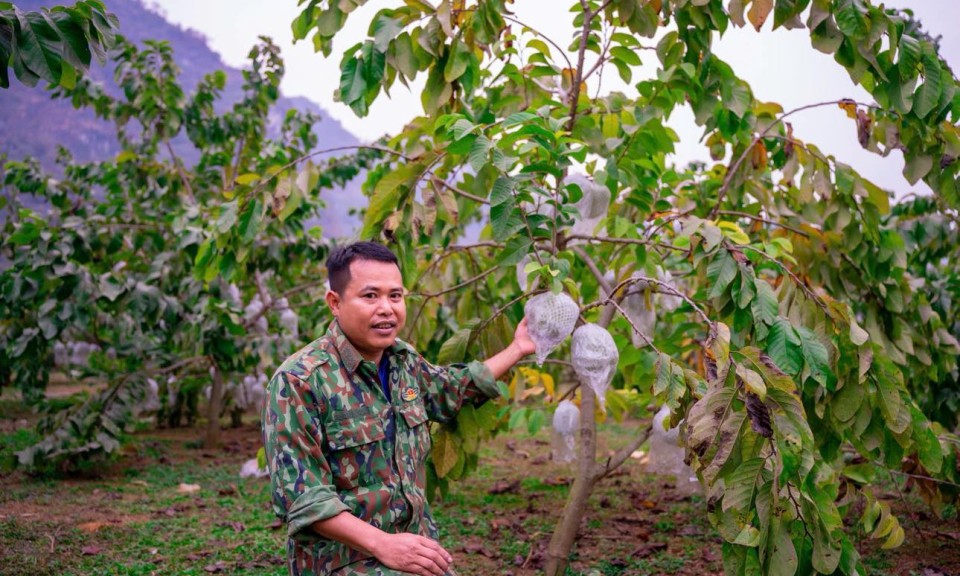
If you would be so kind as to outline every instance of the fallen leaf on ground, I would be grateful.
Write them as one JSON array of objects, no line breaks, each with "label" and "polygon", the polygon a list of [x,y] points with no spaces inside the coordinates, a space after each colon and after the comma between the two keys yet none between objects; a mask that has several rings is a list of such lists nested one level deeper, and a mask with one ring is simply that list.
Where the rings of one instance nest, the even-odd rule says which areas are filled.
[{"label": "fallen leaf on ground", "polygon": [[277,517],[268,527],[274,530],[280,529],[283,525],[283,521],[278,518]]},{"label": "fallen leaf on ground", "polygon": [[102,551],[100,547],[93,545],[89,545],[91,546],[86,546],[81,549],[81,554],[85,556],[95,555],[99,555]]},{"label": "fallen leaf on ground", "polygon": [[227,565],[224,561],[219,561],[214,564],[209,564],[211,565],[204,566],[203,570],[209,573],[218,573],[223,571],[227,569]]},{"label": "fallen leaf on ground", "polygon": [[667,548],[667,543],[652,542],[650,543],[646,543],[639,546],[631,553],[631,557],[640,558],[646,558],[659,551],[666,550]]},{"label": "fallen leaf on ground", "polygon": [[498,551],[491,551],[485,546],[481,544],[473,542],[468,542],[463,547],[464,552],[471,554],[479,554],[491,559],[498,558],[500,555]]},{"label": "fallen leaf on ground", "polygon": [[503,480],[498,480],[488,492],[489,494],[496,495],[508,493],[518,493],[521,484],[520,480],[509,481]]},{"label": "fallen leaf on ground", "polygon": [[78,529],[86,533],[93,533],[97,531],[104,526],[109,524],[106,522],[95,522],[88,522],[78,525]]},{"label": "fallen leaf on ground", "polygon": [[201,490],[201,486],[197,484],[192,484],[180,483],[177,489],[177,492],[182,493],[192,493],[197,492]]},{"label": "fallen leaf on ground", "polygon": [[543,480],[543,484],[547,486],[565,486],[570,484],[572,480],[569,478],[560,476],[558,477],[547,478]]}]

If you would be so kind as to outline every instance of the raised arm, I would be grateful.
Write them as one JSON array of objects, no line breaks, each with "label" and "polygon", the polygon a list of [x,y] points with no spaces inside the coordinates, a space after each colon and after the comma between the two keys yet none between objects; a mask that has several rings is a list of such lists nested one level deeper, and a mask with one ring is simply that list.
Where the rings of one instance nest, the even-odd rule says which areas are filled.
[{"label": "raised arm", "polygon": [[493,375],[494,379],[498,379],[522,359],[526,356],[534,352],[536,348],[534,342],[530,339],[527,328],[527,320],[525,317],[517,327],[515,331],[514,339],[508,347],[483,362]]}]

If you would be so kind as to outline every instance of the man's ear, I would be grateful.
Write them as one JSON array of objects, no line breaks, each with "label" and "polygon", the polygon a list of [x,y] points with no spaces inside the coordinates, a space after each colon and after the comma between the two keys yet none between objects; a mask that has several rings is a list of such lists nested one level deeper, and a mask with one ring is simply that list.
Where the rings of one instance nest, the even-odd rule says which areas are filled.
[{"label": "man's ear", "polygon": [[336,292],[332,290],[328,290],[325,295],[325,299],[335,318],[339,316],[339,309],[341,301],[340,295]]}]

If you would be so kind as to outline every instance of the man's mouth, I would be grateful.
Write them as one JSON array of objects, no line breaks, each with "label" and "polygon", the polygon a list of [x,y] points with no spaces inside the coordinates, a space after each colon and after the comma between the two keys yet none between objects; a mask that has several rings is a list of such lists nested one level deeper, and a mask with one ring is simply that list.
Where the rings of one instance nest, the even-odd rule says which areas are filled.
[{"label": "man's mouth", "polygon": [[395,329],[398,323],[394,321],[386,321],[378,323],[372,325],[373,330],[378,333],[382,334],[387,335],[391,334]]}]

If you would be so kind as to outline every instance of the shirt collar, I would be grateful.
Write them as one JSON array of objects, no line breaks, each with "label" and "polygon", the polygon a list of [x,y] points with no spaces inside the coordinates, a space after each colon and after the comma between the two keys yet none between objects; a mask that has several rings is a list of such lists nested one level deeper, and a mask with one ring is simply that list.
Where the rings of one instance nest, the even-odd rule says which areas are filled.
[{"label": "shirt collar", "polygon": [[[348,373],[353,374],[357,369],[363,360],[363,357],[343,332],[335,318],[328,330],[328,334],[332,337],[343,367]],[[408,354],[414,350],[409,345],[398,338],[394,344],[385,350],[385,354]]]}]

